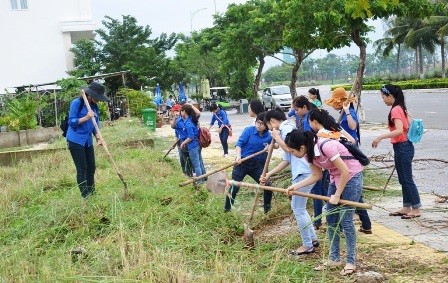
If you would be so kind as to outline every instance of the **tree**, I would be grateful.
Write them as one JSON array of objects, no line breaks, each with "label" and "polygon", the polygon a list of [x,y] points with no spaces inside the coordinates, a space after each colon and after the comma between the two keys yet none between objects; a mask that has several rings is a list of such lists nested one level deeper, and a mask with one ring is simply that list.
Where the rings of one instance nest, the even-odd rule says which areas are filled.
[{"label": "tree", "polygon": [[74,44],[74,47],[70,49],[74,56],[74,60],[73,62],[75,69],[68,72],[70,76],[78,77],[93,76],[101,73],[101,68],[100,51],[96,47],[94,40],[88,40],[82,39]]},{"label": "tree", "polygon": [[[153,84],[157,81],[163,89],[170,88],[172,83],[168,69],[170,65],[170,59],[167,58],[165,52],[171,49],[174,45],[177,39],[177,35],[173,34],[169,35],[161,34],[158,38],[150,39],[151,34],[151,30],[149,26],[142,27],[137,24],[137,20],[131,16],[123,16],[122,22],[113,18],[106,16],[102,23],[106,29],[100,29],[96,31],[100,38],[96,43],[99,47],[101,51],[101,59],[102,71],[107,73],[121,71],[125,70],[130,72],[126,78],[126,85],[133,89],[140,89],[143,85],[147,86]],[[108,88],[113,92],[117,90],[121,85],[121,80],[116,78],[111,78],[107,80]]]}]

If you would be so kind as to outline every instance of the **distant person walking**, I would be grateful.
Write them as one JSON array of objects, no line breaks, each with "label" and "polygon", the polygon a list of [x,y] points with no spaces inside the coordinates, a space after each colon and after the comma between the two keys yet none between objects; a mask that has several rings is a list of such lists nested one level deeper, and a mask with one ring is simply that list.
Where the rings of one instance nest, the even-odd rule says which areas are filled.
[{"label": "distant person walking", "polygon": [[210,124],[209,129],[213,126],[216,121],[218,122],[218,131],[220,140],[223,148],[223,153],[224,151],[223,157],[228,157],[228,140],[229,134],[231,127],[227,114],[227,113],[216,104],[212,103],[210,106],[210,110],[213,114]]},{"label": "distant person walking", "polygon": [[395,166],[398,176],[399,182],[402,188],[403,202],[403,207],[399,210],[388,214],[391,216],[401,216],[402,219],[410,219],[421,216],[420,209],[422,205],[420,199],[418,190],[413,180],[412,167],[412,162],[415,152],[413,143],[408,140],[407,135],[409,128],[408,112],[405,103],[403,92],[399,86],[392,85],[388,84],[381,87],[381,95],[383,100],[386,105],[391,107],[388,117],[388,127],[391,132],[378,136],[372,143],[372,147],[376,148],[383,139],[389,138],[393,146],[394,154]]},{"label": "distant person walking", "polygon": [[318,108],[322,108],[322,102],[321,97],[319,91],[319,89],[314,88],[310,88],[308,92],[308,97],[311,103],[315,105]]},{"label": "distant person walking", "polygon": [[93,82],[88,87],[83,89],[86,95],[91,108],[89,112],[81,96],[71,101],[68,119],[68,127],[66,136],[68,148],[70,152],[76,168],[76,179],[81,195],[84,199],[95,193],[95,187],[94,174],[96,169],[92,133],[96,138],[97,144],[102,146],[102,142],[95,128],[91,118],[95,118],[96,122],[99,127],[99,109],[97,103],[100,101],[107,101],[109,100],[105,93],[105,88],[101,83]]}]

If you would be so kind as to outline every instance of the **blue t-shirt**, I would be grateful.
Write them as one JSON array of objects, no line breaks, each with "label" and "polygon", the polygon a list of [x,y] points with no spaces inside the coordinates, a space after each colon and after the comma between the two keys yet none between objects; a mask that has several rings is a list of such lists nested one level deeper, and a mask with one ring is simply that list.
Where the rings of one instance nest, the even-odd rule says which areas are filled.
[{"label": "blue t-shirt", "polygon": [[[354,130],[350,129],[348,125],[347,116],[345,112],[343,112],[342,118],[340,122],[340,126],[348,133],[349,133],[358,143],[359,139],[356,128]],[[351,108],[349,108],[350,112],[351,115],[357,125],[359,124],[357,115],[355,109]]]},{"label": "blue t-shirt", "polygon": [[212,119],[210,123],[211,126],[214,125],[215,122],[218,121],[218,127],[221,127],[222,124],[229,126],[230,126],[230,123],[228,119],[227,115],[225,111],[221,109],[220,109],[217,111],[218,112],[213,114]]},{"label": "blue t-shirt", "polygon": [[[268,130],[264,131],[260,136],[255,126],[249,126],[244,129],[235,145],[241,148],[241,157],[243,158],[260,151],[264,149],[268,145],[271,143],[272,138],[270,133]],[[251,159],[262,160],[266,160],[267,156],[267,152],[257,156]]]},{"label": "blue t-shirt", "polygon": [[[80,124],[79,123],[79,119],[87,115],[88,111],[86,105],[81,106],[83,107],[79,110],[82,102],[80,98],[76,98],[70,102],[70,107],[68,121],[68,126],[66,138],[69,141],[83,146],[87,145],[89,147],[93,145],[92,134],[96,135],[96,130],[93,123],[91,119]],[[95,118],[96,122],[100,127],[99,118],[99,110],[97,104],[92,104],[91,107],[92,110],[95,114]]]},{"label": "blue t-shirt", "polygon": [[300,116],[296,113],[295,109],[291,109],[288,113],[288,117],[292,117],[294,116],[296,124],[297,129],[299,126],[300,120]]},{"label": "blue t-shirt", "polygon": [[176,120],[175,132],[176,136],[179,140],[181,142],[182,142],[187,138],[187,134],[184,121],[180,115]]},{"label": "blue t-shirt", "polygon": [[187,118],[183,120],[184,124],[184,126],[187,138],[193,139],[187,144],[188,150],[190,150],[196,148],[199,146],[198,137],[198,126],[194,124],[190,117],[187,117]]},{"label": "blue t-shirt", "polygon": [[171,99],[167,99],[165,103],[166,105],[167,106],[172,107],[174,103],[175,102]]},{"label": "blue t-shirt", "polygon": [[283,156],[283,160],[289,162],[291,170],[291,180],[294,181],[297,177],[298,176],[302,174],[311,174],[311,169],[309,164],[305,157],[299,158],[296,157],[290,153],[285,152]]}]

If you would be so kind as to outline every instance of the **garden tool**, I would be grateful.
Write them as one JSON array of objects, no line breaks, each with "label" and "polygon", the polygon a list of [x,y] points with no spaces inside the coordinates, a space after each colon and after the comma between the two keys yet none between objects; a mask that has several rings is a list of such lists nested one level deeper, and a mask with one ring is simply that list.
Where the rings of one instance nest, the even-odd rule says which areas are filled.
[{"label": "garden tool", "polygon": [[169,153],[175,148],[179,141],[179,139],[176,140],[176,141],[164,156],[163,159],[164,160]]},{"label": "garden tool", "polygon": [[[251,211],[247,220],[245,224],[244,225],[244,239],[248,248],[251,249],[255,247],[253,232],[250,228],[254,213],[259,200],[260,190],[256,190],[255,196]],[[268,170],[270,161],[274,147],[275,141],[273,138],[269,146],[267,159],[266,159],[263,170],[261,176],[261,177],[265,177]]]},{"label": "garden tool", "polygon": [[[239,162],[235,161],[236,162],[231,163],[220,168],[214,170],[207,173],[193,178],[187,181],[183,182],[179,184],[180,187],[196,182],[196,181],[207,177],[211,175],[221,171],[238,164]],[[241,159],[240,162],[241,162],[243,162],[266,152],[267,148],[266,148],[262,150],[246,157]]]},{"label": "garden tool", "polygon": [[[209,191],[215,194],[222,194],[227,191],[227,188],[231,186],[235,186],[253,189],[258,189],[267,190],[271,191],[276,192],[286,193],[286,189],[276,187],[268,186],[261,185],[235,181],[236,180],[220,179],[216,178],[213,185],[211,182],[209,187],[210,187]],[[341,199],[340,198],[339,205],[345,205],[358,208],[371,209],[373,205],[366,203],[362,203]],[[331,197],[296,191],[290,192],[294,195],[297,195],[325,201],[328,202]]]}]

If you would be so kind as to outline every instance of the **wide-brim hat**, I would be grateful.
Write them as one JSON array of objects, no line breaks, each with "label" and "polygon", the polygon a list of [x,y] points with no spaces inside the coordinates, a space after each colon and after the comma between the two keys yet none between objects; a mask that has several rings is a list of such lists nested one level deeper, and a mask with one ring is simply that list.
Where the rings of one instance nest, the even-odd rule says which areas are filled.
[{"label": "wide-brim hat", "polygon": [[105,87],[101,84],[97,82],[93,82],[87,87],[83,88],[84,92],[97,101],[105,101],[105,102],[109,101],[109,99],[105,94]]},{"label": "wide-brim hat", "polygon": [[[333,90],[331,98],[325,100],[324,103],[332,107],[337,108],[341,108],[343,104],[343,103],[347,101],[347,95],[346,90],[342,87],[338,87]],[[348,102],[350,103],[355,102],[356,102],[356,98],[355,96],[351,96]]]}]

